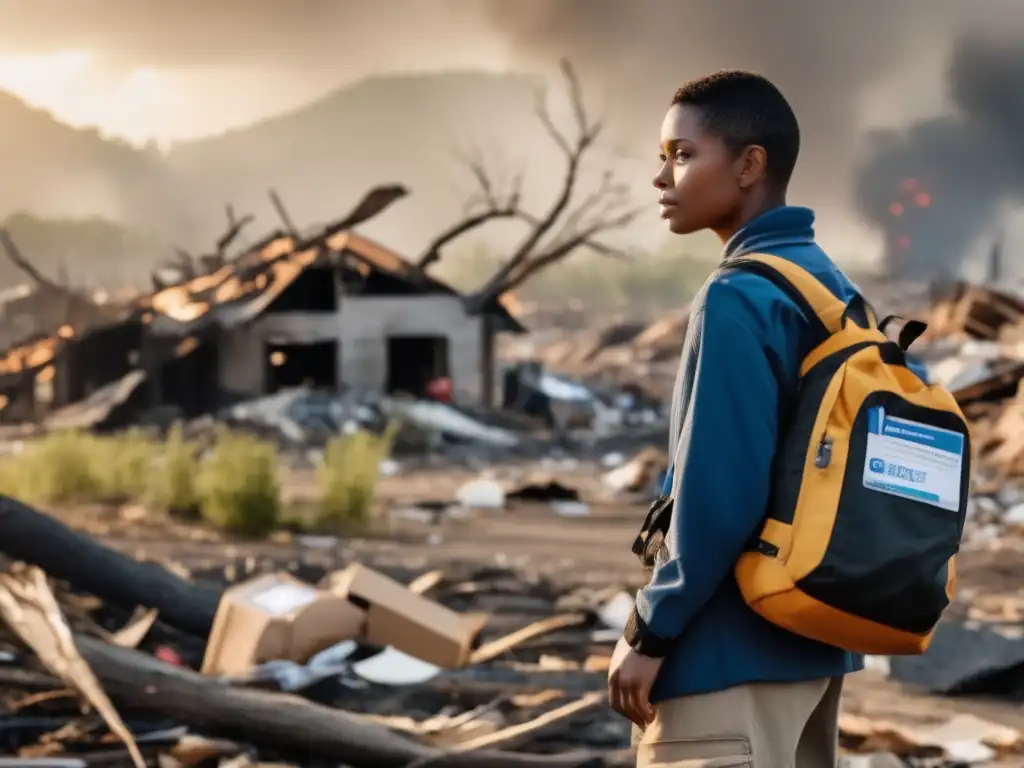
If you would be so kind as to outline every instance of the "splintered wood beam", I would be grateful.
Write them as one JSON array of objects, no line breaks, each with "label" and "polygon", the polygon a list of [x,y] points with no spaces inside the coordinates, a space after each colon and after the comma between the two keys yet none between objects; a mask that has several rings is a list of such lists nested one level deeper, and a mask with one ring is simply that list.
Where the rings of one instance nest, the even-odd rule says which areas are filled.
[{"label": "splintered wood beam", "polygon": [[628,750],[607,752],[583,751],[553,755],[536,755],[484,749],[462,753],[447,754],[442,749],[421,744],[356,715],[314,703],[294,695],[231,686],[218,679],[163,662],[138,651],[114,646],[93,638],[76,636],[76,646],[112,699],[128,711],[135,709],[169,718],[208,734],[221,735],[295,754],[314,755],[358,768],[407,768],[411,763],[434,768],[626,768],[636,756]]}]

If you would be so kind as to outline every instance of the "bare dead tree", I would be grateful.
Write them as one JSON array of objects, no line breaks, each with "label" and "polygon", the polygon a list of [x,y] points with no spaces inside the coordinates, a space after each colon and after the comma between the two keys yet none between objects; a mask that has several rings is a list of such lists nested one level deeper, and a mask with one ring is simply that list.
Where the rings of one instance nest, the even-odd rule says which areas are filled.
[{"label": "bare dead tree", "polygon": [[467,298],[467,308],[474,313],[507,291],[519,286],[542,270],[560,261],[579,249],[586,248],[606,256],[627,257],[623,251],[600,240],[601,234],[628,226],[638,214],[638,210],[628,208],[627,186],[615,182],[610,174],[605,174],[600,185],[573,207],[572,202],[577,191],[583,159],[602,133],[603,123],[590,118],[586,110],[578,77],[569,60],[563,60],[561,66],[576,131],[570,136],[558,129],[548,109],[544,93],[537,94],[536,117],[564,156],[565,168],[560,192],[541,216],[534,215],[522,208],[520,196],[521,177],[517,177],[510,193],[502,197],[494,191],[494,184],[481,162],[468,164],[479,188],[475,207],[468,216],[440,234],[427,248],[419,260],[419,268],[424,269],[440,259],[442,248],[456,238],[494,219],[515,218],[529,225],[529,231],[501,267],[480,289]]}]

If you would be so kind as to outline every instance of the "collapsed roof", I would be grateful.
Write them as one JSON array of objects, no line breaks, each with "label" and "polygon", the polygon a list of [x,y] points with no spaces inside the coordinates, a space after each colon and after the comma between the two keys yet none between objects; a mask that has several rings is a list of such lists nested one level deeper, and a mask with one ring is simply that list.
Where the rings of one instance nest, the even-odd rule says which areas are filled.
[{"label": "collapsed roof", "polygon": [[[427,274],[399,255],[365,237],[346,230],[325,236],[321,243],[302,240],[281,232],[272,234],[229,263],[214,271],[141,297],[117,309],[116,316],[103,324],[76,328],[66,323],[50,334],[28,340],[10,349],[0,357],[0,387],[18,382],[24,375],[38,373],[51,364],[64,345],[100,329],[133,322],[148,326],[154,334],[165,336],[183,336],[193,334],[213,325],[230,329],[255,320],[302,274],[311,267],[335,265],[366,278],[372,275],[383,276],[404,286],[403,293],[461,295],[454,288]],[[496,323],[496,330],[520,333],[526,330],[512,315],[513,298],[506,294],[483,309]]]}]

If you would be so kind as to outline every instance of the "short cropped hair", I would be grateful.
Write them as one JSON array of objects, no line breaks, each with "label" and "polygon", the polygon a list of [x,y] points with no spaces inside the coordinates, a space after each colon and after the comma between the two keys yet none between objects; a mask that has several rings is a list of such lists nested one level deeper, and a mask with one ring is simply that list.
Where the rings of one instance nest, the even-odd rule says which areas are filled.
[{"label": "short cropped hair", "polygon": [[800,134],[798,121],[790,105],[779,89],[763,76],[746,71],[730,70],[715,73],[687,83],[676,91],[672,103],[694,108],[701,114],[703,127],[711,133],[720,137],[730,149],[737,152],[750,145],[759,145],[765,149],[767,156],[767,176],[770,183],[783,189],[787,186],[794,170],[799,152]]}]

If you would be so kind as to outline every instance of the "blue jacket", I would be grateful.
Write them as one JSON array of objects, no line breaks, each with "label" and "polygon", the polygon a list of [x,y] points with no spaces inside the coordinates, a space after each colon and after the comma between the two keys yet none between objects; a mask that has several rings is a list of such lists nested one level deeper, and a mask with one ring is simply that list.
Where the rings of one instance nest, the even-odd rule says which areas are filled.
[{"label": "blue jacket", "polygon": [[[779,434],[779,405],[796,395],[800,362],[812,345],[805,316],[789,298],[765,278],[747,272],[726,272],[713,277],[694,299],[673,401],[669,451],[674,469],[667,479],[676,503],[667,539],[669,559],[655,567],[651,583],[637,593],[636,612],[641,628],[672,645],[653,689],[652,701],[721,690],[750,682],[794,682],[841,675],[862,669],[863,657],[792,634],[762,619],[744,603],[733,575],[733,565],[763,520],[768,501],[772,463]],[[810,209],[786,206],[771,210],[748,223],[725,245],[725,259],[761,251],[785,258],[809,270],[842,300],[849,301],[857,289],[814,242],[814,214]]]}]

